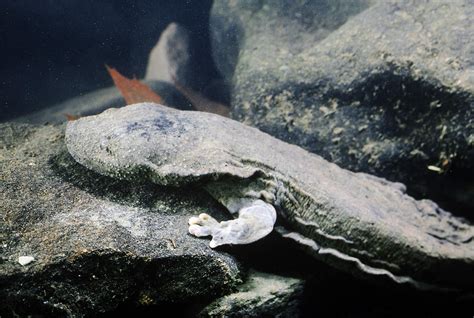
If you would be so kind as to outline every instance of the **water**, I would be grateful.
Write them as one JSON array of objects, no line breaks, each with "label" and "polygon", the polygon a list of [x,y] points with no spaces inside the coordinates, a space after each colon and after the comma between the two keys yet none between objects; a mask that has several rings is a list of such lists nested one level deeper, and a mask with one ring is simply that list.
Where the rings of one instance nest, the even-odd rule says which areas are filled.
[{"label": "water", "polygon": [[[188,216],[206,212],[222,220],[230,218],[225,208],[201,189],[201,184],[178,188],[157,186],[145,180],[125,181],[100,175],[76,163],[63,143],[66,121],[102,112],[109,107],[123,107],[126,103],[105,66],[113,67],[129,80],[121,79],[126,88],[135,87],[134,77],[152,89],[152,94],[143,87],[127,92],[137,101],[145,95],[156,94],[170,107],[215,113],[248,124],[287,142],[299,146],[349,170],[368,173],[406,184],[408,194],[418,199],[429,199],[463,219],[466,238],[473,224],[474,192],[474,4],[471,0],[435,1],[316,0],[312,1],[270,0],[103,1],[84,0],[54,1],[2,0],[0,4],[0,265],[0,317],[21,316],[112,316],[123,313],[150,317],[158,315],[195,316],[221,295],[240,289],[230,313],[217,304],[219,316],[269,316],[394,317],[415,315],[419,317],[473,316],[473,286],[461,293],[423,292],[374,280],[359,280],[357,270],[337,269],[308,254],[296,244],[285,240],[275,232],[263,240],[250,245],[209,249],[207,239],[198,240],[186,234]],[[474,276],[474,260],[468,254],[465,258],[440,260],[441,268],[429,268],[429,261],[406,265],[402,270],[382,259],[371,262],[396,273],[442,284],[435,273],[452,272],[452,284],[464,285]],[[245,281],[249,269],[298,279],[300,283],[265,294],[253,286],[237,284],[238,279]],[[33,261],[20,265],[19,256],[33,256]],[[359,251],[358,257],[370,262],[371,256]],[[386,251],[386,255],[405,255],[400,251]],[[155,48],[161,36],[166,44]],[[473,246],[472,237],[462,244]],[[278,225],[289,226],[284,220],[278,220]],[[447,249],[459,248],[446,242]],[[265,305],[256,304],[267,296]]]}]

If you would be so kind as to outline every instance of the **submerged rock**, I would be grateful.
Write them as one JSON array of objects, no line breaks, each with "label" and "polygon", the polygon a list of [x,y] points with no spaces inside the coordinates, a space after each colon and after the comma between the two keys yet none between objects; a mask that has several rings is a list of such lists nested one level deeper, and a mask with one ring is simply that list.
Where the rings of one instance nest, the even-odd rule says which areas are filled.
[{"label": "submerged rock", "polygon": [[220,1],[214,2],[210,20],[215,62],[224,76],[232,85],[232,117],[320,155],[326,159],[350,170],[366,172],[407,184],[409,192],[419,197],[429,197],[460,211],[472,219],[473,195],[471,183],[474,176],[474,113],[474,52],[472,48],[472,35],[474,31],[474,5],[472,1],[430,2],[402,1],[313,1],[309,2],[265,1],[256,2]]},{"label": "submerged rock", "polygon": [[142,306],[196,302],[210,300],[233,290],[241,281],[239,265],[231,255],[209,249],[206,241],[187,235],[187,220],[192,215],[210,211],[217,216],[223,218],[222,210],[207,194],[196,189],[181,188],[177,189],[164,188],[149,184],[124,182],[101,176],[78,165],[69,155],[64,144],[64,126],[39,126],[12,123],[0,125],[0,223],[0,316],[25,315],[64,316],[81,316],[107,312],[127,303]]},{"label": "submerged rock", "polygon": [[193,69],[190,64],[190,57],[191,57],[189,33],[184,27],[176,23],[171,23],[162,33],[159,40],[153,49],[151,50],[146,72],[145,79],[150,80],[158,80],[168,82],[172,84],[176,82],[186,86],[192,82],[191,73]]},{"label": "submerged rock", "polygon": [[245,284],[241,285],[237,292],[218,299],[206,307],[200,314],[201,317],[301,317],[301,304],[304,282],[300,279],[284,277],[275,275],[257,272],[251,272]]}]

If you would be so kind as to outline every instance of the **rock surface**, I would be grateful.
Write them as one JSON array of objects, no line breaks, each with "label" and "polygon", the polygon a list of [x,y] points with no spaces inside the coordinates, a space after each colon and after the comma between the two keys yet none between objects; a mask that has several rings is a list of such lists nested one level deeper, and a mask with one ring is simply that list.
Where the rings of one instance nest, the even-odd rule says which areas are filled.
[{"label": "rock surface", "polygon": [[45,316],[78,316],[96,314],[109,311],[125,303],[147,306],[155,304],[171,304],[210,300],[234,289],[241,280],[239,266],[236,260],[227,254],[209,249],[207,241],[194,238],[187,234],[187,220],[192,215],[208,211],[223,219],[222,211],[207,194],[195,189],[167,189],[148,184],[123,182],[97,175],[77,164],[69,155],[64,144],[64,126],[38,126],[10,123],[0,125],[0,240],[0,316],[7,317],[17,314],[21,316],[41,314]]},{"label": "rock surface", "polygon": [[[109,88],[101,89],[87,94],[70,99],[58,104],[30,114],[14,119],[18,122],[37,124],[49,123],[56,124],[62,123],[66,121],[66,114],[84,116],[96,114],[101,112],[111,107],[121,107],[127,104],[118,89],[114,87]],[[150,80],[144,82],[155,92],[163,98],[163,103],[175,108],[188,110],[192,109],[190,102],[180,93],[176,89],[173,85],[162,81]]]},{"label": "rock surface", "polygon": [[472,1],[430,2],[402,1],[326,1],[296,2],[263,0],[257,2],[215,1],[211,14],[211,31],[215,61],[221,72],[232,85],[232,117],[247,124],[253,125],[283,140],[297,144],[347,169],[366,172],[407,184],[409,192],[419,197],[430,197],[473,218],[471,211],[474,204],[471,182],[474,176],[474,123],[474,53],[472,39],[474,31],[474,5]]},{"label": "rock surface", "polygon": [[158,80],[170,83],[174,83],[174,81],[186,86],[192,82],[191,73],[192,68],[190,64],[190,50],[189,35],[186,29],[177,23],[171,23],[162,33],[159,40],[150,53],[145,78],[147,80]]},{"label": "rock surface", "polygon": [[237,292],[223,297],[215,301],[205,308],[200,314],[201,317],[300,317],[301,313],[300,311],[304,282],[302,279],[291,278],[252,271],[245,284],[240,286]]},{"label": "rock surface", "polygon": [[118,109],[110,109],[99,115],[86,117],[67,123],[66,141],[69,152],[79,163],[99,173],[125,180],[146,180],[160,185],[181,186],[197,184],[203,187],[231,211],[235,211],[235,202],[259,199],[273,205],[279,211],[277,219],[283,226],[283,237],[295,240],[314,257],[340,269],[365,278],[387,283],[406,284],[422,289],[450,289],[474,290],[474,226],[465,220],[456,217],[440,208],[430,200],[417,201],[405,194],[403,185],[362,173],[354,173],[344,169],[298,147],[281,141],[256,129],[214,114],[191,111],[180,111],[154,103],[141,103]]}]

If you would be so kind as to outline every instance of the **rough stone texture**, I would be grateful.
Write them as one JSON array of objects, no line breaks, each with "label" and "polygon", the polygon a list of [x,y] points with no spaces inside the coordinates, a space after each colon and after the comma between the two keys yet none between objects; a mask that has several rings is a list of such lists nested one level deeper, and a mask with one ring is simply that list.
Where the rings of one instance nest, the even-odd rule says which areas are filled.
[{"label": "rough stone texture", "polygon": [[211,31],[215,61],[221,72],[232,85],[232,117],[289,142],[294,143],[350,170],[366,172],[407,184],[409,192],[419,197],[430,197],[471,217],[474,204],[472,184],[474,148],[473,108],[474,104],[474,2],[465,0],[441,1],[281,1],[265,0],[261,1],[215,1],[211,15]]},{"label": "rough stone texture", "polygon": [[200,314],[201,317],[299,317],[301,304],[304,281],[295,278],[291,278],[257,272],[251,272],[245,284],[240,286],[237,292],[223,297],[215,301],[205,308]]},{"label": "rough stone texture", "polygon": [[[236,68],[242,68],[241,63],[248,62],[246,67],[257,66],[254,70],[248,69],[256,74],[276,66],[281,67],[285,61],[288,67],[293,67],[293,57],[306,49],[310,49],[340,27],[351,17],[369,7],[371,1],[363,0],[347,1],[343,0],[329,1],[293,1],[265,0],[263,1],[224,1],[214,2],[210,18],[210,28],[214,60],[219,70],[226,79],[231,81]],[[257,51],[254,56],[250,51]],[[259,61],[253,60],[260,57]],[[285,72],[289,69],[281,69]]]},{"label": "rough stone texture", "polygon": [[172,83],[176,80],[179,83],[186,86],[192,82],[191,75],[192,67],[189,65],[190,61],[190,52],[189,35],[186,29],[177,23],[171,23],[162,33],[159,40],[153,49],[151,50],[146,72],[145,79],[150,80],[159,80]]},{"label": "rough stone texture", "polygon": [[[0,126],[0,316],[41,314],[45,316],[78,316],[96,314],[111,310],[126,303],[142,306],[167,303],[186,303],[214,298],[232,290],[240,280],[239,264],[228,254],[211,250],[206,240],[197,239],[187,234],[187,220],[192,215],[208,211],[223,219],[222,209],[205,193],[196,189],[182,188],[178,189],[164,188],[151,184],[123,182],[99,175],[78,165],[69,155],[64,144],[64,126],[33,126],[24,124],[8,123]],[[35,259],[23,267],[18,261],[20,256],[31,256]]]},{"label": "rough stone texture", "polygon": [[474,227],[465,220],[454,217],[429,200],[417,201],[405,194],[403,185],[362,173],[354,173],[344,169],[298,147],[281,141],[256,129],[217,115],[202,112],[180,111],[156,104],[142,103],[119,109],[110,109],[99,115],[87,117],[68,123],[66,137],[67,149],[77,161],[89,168],[102,174],[129,180],[145,180],[164,185],[182,186],[192,183],[199,183],[232,211],[226,199],[233,197],[237,199],[248,196],[264,199],[277,208],[283,235],[296,241],[317,258],[345,271],[374,280],[410,284],[423,289],[452,287],[469,290],[474,289]]},{"label": "rough stone texture", "polygon": [[[56,124],[65,122],[66,118],[65,114],[85,116],[99,113],[111,107],[120,107],[126,105],[126,103],[119,91],[116,87],[110,87],[70,99],[58,104],[34,113],[24,116],[16,118],[15,121],[36,124],[51,123]],[[163,98],[163,104],[180,109],[192,109],[191,103],[171,84],[160,81],[151,80],[143,82]]]}]

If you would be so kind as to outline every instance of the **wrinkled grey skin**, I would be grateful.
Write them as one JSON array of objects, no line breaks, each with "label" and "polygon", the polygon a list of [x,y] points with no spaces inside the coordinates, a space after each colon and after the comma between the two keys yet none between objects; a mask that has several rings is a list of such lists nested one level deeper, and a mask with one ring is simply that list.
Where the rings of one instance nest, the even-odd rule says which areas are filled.
[{"label": "wrinkled grey skin", "polygon": [[99,115],[87,117],[67,123],[66,141],[69,152],[79,163],[102,174],[124,179],[147,179],[160,185],[179,186],[197,182],[232,212],[251,205],[259,199],[263,206],[273,206],[277,212],[278,231],[285,237],[296,241],[316,258],[361,277],[412,285],[421,289],[474,290],[474,227],[463,220],[455,217],[428,200],[417,201],[405,194],[403,185],[365,174],[350,172],[296,146],[285,143],[256,129],[210,113],[180,111],[156,104],[142,103],[118,109],[110,109]]}]

